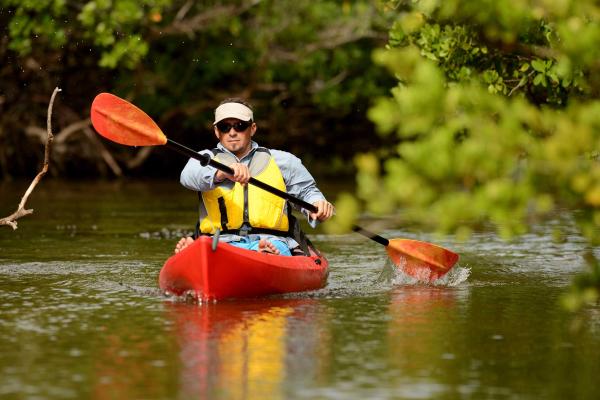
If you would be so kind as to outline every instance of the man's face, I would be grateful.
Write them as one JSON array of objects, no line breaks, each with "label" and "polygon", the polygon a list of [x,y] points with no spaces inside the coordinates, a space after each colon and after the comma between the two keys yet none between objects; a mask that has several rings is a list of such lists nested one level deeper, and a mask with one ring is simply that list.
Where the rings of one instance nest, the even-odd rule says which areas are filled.
[{"label": "man's face", "polygon": [[251,140],[256,131],[256,124],[252,122],[241,121],[234,118],[227,118],[216,124],[214,128],[215,134],[218,139],[223,146],[234,154],[239,158],[243,157],[251,149]]}]

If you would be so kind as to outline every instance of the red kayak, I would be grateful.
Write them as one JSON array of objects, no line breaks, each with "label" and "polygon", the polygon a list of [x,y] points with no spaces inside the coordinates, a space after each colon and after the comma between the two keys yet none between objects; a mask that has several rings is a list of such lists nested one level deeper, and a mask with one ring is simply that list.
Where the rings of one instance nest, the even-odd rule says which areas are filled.
[{"label": "red kayak", "polygon": [[212,245],[212,237],[202,236],[191,245],[168,259],[159,273],[159,287],[168,294],[181,295],[188,294],[202,301],[228,298],[253,297],[265,295],[314,290],[325,286],[328,274],[328,262],[325,257],[313,253],[309,256],[282,256],[257,252],[239,248],[226,243],[219,243],[213,252]]}]

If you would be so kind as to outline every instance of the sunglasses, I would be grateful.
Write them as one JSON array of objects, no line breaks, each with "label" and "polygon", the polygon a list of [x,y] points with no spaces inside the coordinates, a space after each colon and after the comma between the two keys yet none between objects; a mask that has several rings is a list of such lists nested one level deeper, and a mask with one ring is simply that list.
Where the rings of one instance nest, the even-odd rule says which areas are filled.
[{"label": "sunglasses", "polygon": [[249,128],[252,123],[252,121],[240,121],[233,123],[225,122],[221,121],[216,124],[217,129],[222,133],[228,133],[231,129],[232,128],[237,132],[243,132]]}]

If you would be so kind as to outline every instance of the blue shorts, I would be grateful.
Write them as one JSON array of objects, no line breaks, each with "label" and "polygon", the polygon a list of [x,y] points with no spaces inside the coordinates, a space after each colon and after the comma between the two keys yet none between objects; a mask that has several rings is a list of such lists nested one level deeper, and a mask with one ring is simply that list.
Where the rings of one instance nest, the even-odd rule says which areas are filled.
[{"label": "blue shorts", "polygon": [[[251,240],[248,238],[241,238],[241,240],[228,242],[230,244],[234,246],[246,249],[251,250],[257,251],[259,246],[259,240]],[[279,251],[280,255],[287,256],[291,256],[291,252],[289,248],[285,242],[278,240],[266,239],[274,245]]]}]

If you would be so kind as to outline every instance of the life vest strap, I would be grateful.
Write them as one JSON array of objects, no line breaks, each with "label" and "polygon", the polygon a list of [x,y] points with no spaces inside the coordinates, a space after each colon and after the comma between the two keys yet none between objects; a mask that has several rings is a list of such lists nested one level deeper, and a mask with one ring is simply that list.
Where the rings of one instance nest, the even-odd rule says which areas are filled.
[{"label": "life vest strap", "polygon": [[240,236],[245,236],[255,234],[268,234],[276,236],[286,236],[288,233],[288,231],[283,231],[271,229],[263,228],[255,228],[245,225],[239,229],[230,229],[222,230],[220,234],[232,234]]},{"label": "life vest strap", "polygon": [[221,229],[226,230],[227,228],[228,221],[227,210],[224,198],[222,197],[217,198],[219,209],[221,216]]}]

